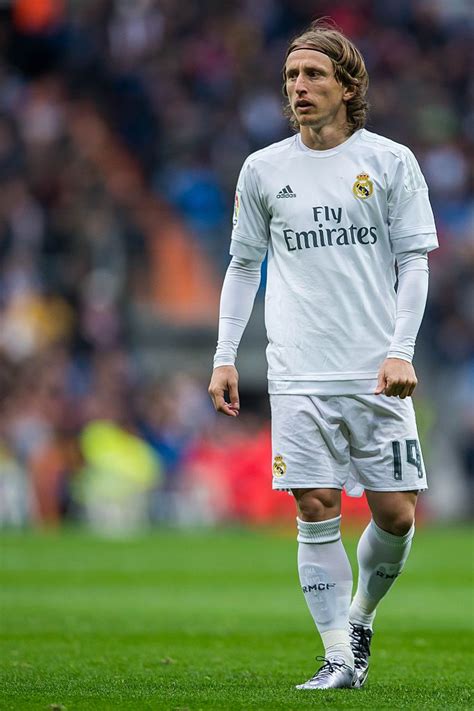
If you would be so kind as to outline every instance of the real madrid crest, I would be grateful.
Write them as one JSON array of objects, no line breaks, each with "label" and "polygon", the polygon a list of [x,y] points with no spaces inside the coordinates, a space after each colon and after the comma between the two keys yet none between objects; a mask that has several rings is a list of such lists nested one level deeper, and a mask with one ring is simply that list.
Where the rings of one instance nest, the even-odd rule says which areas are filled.
[{"label": "real madrid crest", "polygon": [[283,457],[279,455],[274,457],[273,466],[273,477],[283,477],[286,472],[287,466],[283,459]]},{"label": "real madrid crest", "polygon": [[354,196],[361,199],[367,199],[372,195],[373,191],[373,183],[370,179],[369,174],[362,172],[357,175],[357,177],[352,189]]}]

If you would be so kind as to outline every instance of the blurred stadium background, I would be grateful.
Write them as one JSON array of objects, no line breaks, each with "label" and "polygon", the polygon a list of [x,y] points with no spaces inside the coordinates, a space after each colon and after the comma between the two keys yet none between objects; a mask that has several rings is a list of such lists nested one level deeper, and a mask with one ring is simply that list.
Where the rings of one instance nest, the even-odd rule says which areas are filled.
[{"label": "blurred stadium background", "polygon": [[[101,530],[133,530],[146,524],[201,525],[225,521],[261,523],[294,518],[291,498],[270,491],[270,445],[265,373],[262,287],[239,353],[243,415],[236,421],[216,416],[206,393],[216,338],[219,292],[228,257],[233,191],[240,166],[247,154],[291,133],[281,112],[280,69],[288,39],[317,17],[329,14],[363,51],[371,79],[369,128],[412,147],[428,180],[442,247],[430,256],[431,281],[429,302],[417,349],[416,364],[420,381],[415,401],[431,487],[421,503],[425,519],[464,520],[473,514],[474,438],[474,268],[472,166],[474,123],[471,53],[472,6],[469,0],[331,0],[11,0],[0,0],[0,525],[4,527],[81,522]],[[347,513],[360,514],[364,503],[350,500]]]}]

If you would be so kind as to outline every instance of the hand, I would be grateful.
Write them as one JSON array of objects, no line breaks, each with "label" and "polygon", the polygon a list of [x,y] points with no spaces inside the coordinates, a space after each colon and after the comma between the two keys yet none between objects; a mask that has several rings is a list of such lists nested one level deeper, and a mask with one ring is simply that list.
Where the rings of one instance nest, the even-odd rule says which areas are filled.
[{"label": "hand", "polygon": [[[216,411],[232,417],[238,416],[240,406],[239,402],[238,383],[238,374],[237,369],[233,366],[219,366],[214,369],[208,390]],[[224,392],[228,392],[230,404],[225,401]]]},{"label": "hand", "polygon": [[412,394],[417,384],[417,378],[412,364],[404,360],[396,358],[387,358],[381,365],[378,376],[378,382],[374,394],[383,394],[387,396],[398,396],[403,399]]}]

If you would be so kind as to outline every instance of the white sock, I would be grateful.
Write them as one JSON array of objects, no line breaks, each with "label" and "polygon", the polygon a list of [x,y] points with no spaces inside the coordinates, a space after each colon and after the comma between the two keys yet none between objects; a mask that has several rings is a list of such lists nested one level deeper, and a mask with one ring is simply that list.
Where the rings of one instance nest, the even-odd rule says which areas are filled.
[{"label": "white sock", "polygon": [[297,517],[298,533],[298,567],[301,584],[311,614],[324,644],[326,659],[341,659],[353,669],[354,660],[350,645],[348,618],[352,587],[352,574],[351,567],[340,537],[340,524],[341,516],[322,522],[305,522]]},{"label": "white sock", "polygon": [[402,570],[409,553],[414,533],[414,526],[403,536],[396,536],[379,528],[372,519],[360,538],[357,550],[359,570],[358,587],[350,608],[350,622],[371,628],[375,617],[376,607],[391,587]]}]

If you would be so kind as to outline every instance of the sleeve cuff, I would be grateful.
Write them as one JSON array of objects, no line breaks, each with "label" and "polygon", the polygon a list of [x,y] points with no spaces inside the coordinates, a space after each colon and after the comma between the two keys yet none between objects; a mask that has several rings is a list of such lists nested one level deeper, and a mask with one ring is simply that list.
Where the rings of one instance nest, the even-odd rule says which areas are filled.
[{"label": "sleeve cuff", "polygon": [[262,246],[257,246],[244,241],[235,237],[233,237],[231,241],[229,252],[233,256],[251,260],[261,262],[265,259],[267,248]]},{"label": "sleeve cuff", "polygon": [[235,359],[228,357],[220,356],[222,357],[216,356],[214,359],[213,364],[213,368],[215,368],[223,366],[235,366]]},{"label": "sleeve cuff", "polygon": [[387,355],[386,358],[394,358],[403,360],[407,362],[412,363],[413,357],[413,355],[409,355],[403,352],[398,351],[394,350],[390,350]]},{"label": "sleeve cuff", "polygon": [[435,232],[427,233],[413,234],[397,237],[391,236],[392,253],[396,254],[421,250],[425,250],[428,252],[438,248],[438,240]]}]

